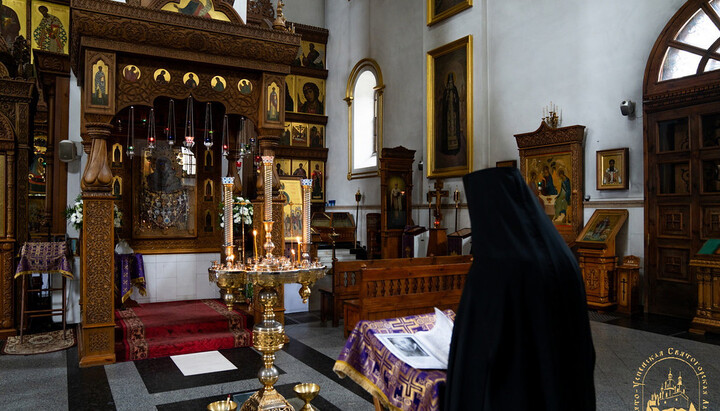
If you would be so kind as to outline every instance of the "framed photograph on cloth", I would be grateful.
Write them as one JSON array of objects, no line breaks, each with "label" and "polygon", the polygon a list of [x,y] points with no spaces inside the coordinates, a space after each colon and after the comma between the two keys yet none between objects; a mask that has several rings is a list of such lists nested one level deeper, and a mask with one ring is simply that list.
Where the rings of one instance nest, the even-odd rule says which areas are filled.
[{"label": "framed photograph on cloth", "polygon": [[427,26],[430,26],[454,15],[462,11],[472,7],[472,0],[426,0],[427,4]]},{"label": "framed photograph on cloth", "polygon": [[473,139],[472,106],[472,35],[427,52],[427,152],[428,159],[427,178],[441,177],[463,176],[472,170],[472,143]]},{"label": "framed photograph on cloth", "polygon": [[616,149],[597,151],[596,156],[596,178],[598,190],[617,190],[628,189],[628,169],[629,165],[628,158],[628,148],[620,148]]}]

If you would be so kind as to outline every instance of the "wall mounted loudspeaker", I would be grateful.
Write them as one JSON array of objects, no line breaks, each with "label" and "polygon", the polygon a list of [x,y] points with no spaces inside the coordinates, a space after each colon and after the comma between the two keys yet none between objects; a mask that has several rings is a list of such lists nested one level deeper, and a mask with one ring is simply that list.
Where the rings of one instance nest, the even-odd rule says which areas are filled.
[{"label": "wall mounted loudspeaker", "polygon": [[635,103],[630,100],[626,100],[621,102],[621,107],[620,105],[621,113],[624,116],[629,116],[633,114],[635,109]]},{"label": "wall mounted loudspeaker", "polygon": [[79,158],[77,146],[74,141],[68,140],[62,140],[59,144],[58,152],[60,161],[65,162],[71,162]]}]

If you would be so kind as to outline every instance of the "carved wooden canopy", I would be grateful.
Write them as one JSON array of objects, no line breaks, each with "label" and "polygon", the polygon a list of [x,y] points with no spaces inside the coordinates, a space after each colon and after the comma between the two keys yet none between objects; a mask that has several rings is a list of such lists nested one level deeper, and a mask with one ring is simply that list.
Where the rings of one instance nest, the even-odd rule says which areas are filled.
[{"label": "carved wooden canopy", "polygon": [[[107,0],[71,0],[72,20],[70,53],[72,66],[81,84],[84,71],[82,51],[87,48],[146,56],[159,57],[237,69],[246,69],[287,74],[300,44],[300,36],[288,31],[275,30],[243,24],[233,9],[220,2],[214,2],[218,9],[224,7],[223,11],[236,22],[228,22],[198,17]],[[155,1],[154,6],[159,7],[165,3]]]}]

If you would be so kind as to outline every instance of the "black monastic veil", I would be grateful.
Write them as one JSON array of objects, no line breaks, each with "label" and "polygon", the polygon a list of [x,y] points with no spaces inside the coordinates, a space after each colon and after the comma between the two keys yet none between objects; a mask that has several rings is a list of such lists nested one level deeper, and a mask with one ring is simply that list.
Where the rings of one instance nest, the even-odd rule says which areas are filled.
[{"label": "black monastic veil", "polygon": [[468,274],[455,322],[450,352],[447,386],[444,397],[445,410],[595,410],[594,373],[595,356],[586,305],[584,286],[576,259],[540,206],[516,168],[494,168],[471,173],[464,177],[472,229],[473,264]]}]

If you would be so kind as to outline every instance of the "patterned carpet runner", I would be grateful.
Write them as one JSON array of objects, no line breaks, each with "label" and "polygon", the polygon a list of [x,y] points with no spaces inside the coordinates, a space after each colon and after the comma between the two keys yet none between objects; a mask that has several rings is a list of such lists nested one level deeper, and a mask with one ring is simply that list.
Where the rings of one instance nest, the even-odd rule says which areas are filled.
[{"label": "patterned carpet runner", "polygon": [[63,334],[63,330],[54,331],[36,334],[25,335],[21,344],[19,336],[13,336],[9,337],[2,351],[3,354],[14,355],[22,355],[43,354],[63,350],[74,346],[76,342],[74,330],[69,328]]},{"label": "patterned carpet runner", "polygon": [[116,361],[122,361],[144,359],[238,347],[252,346],[252,334],[247,316],[237,311],[229,311],[225,305],[218,300],[193,300],[170,302],[143,304],[138,307],[115,311],[116,327]]}]

